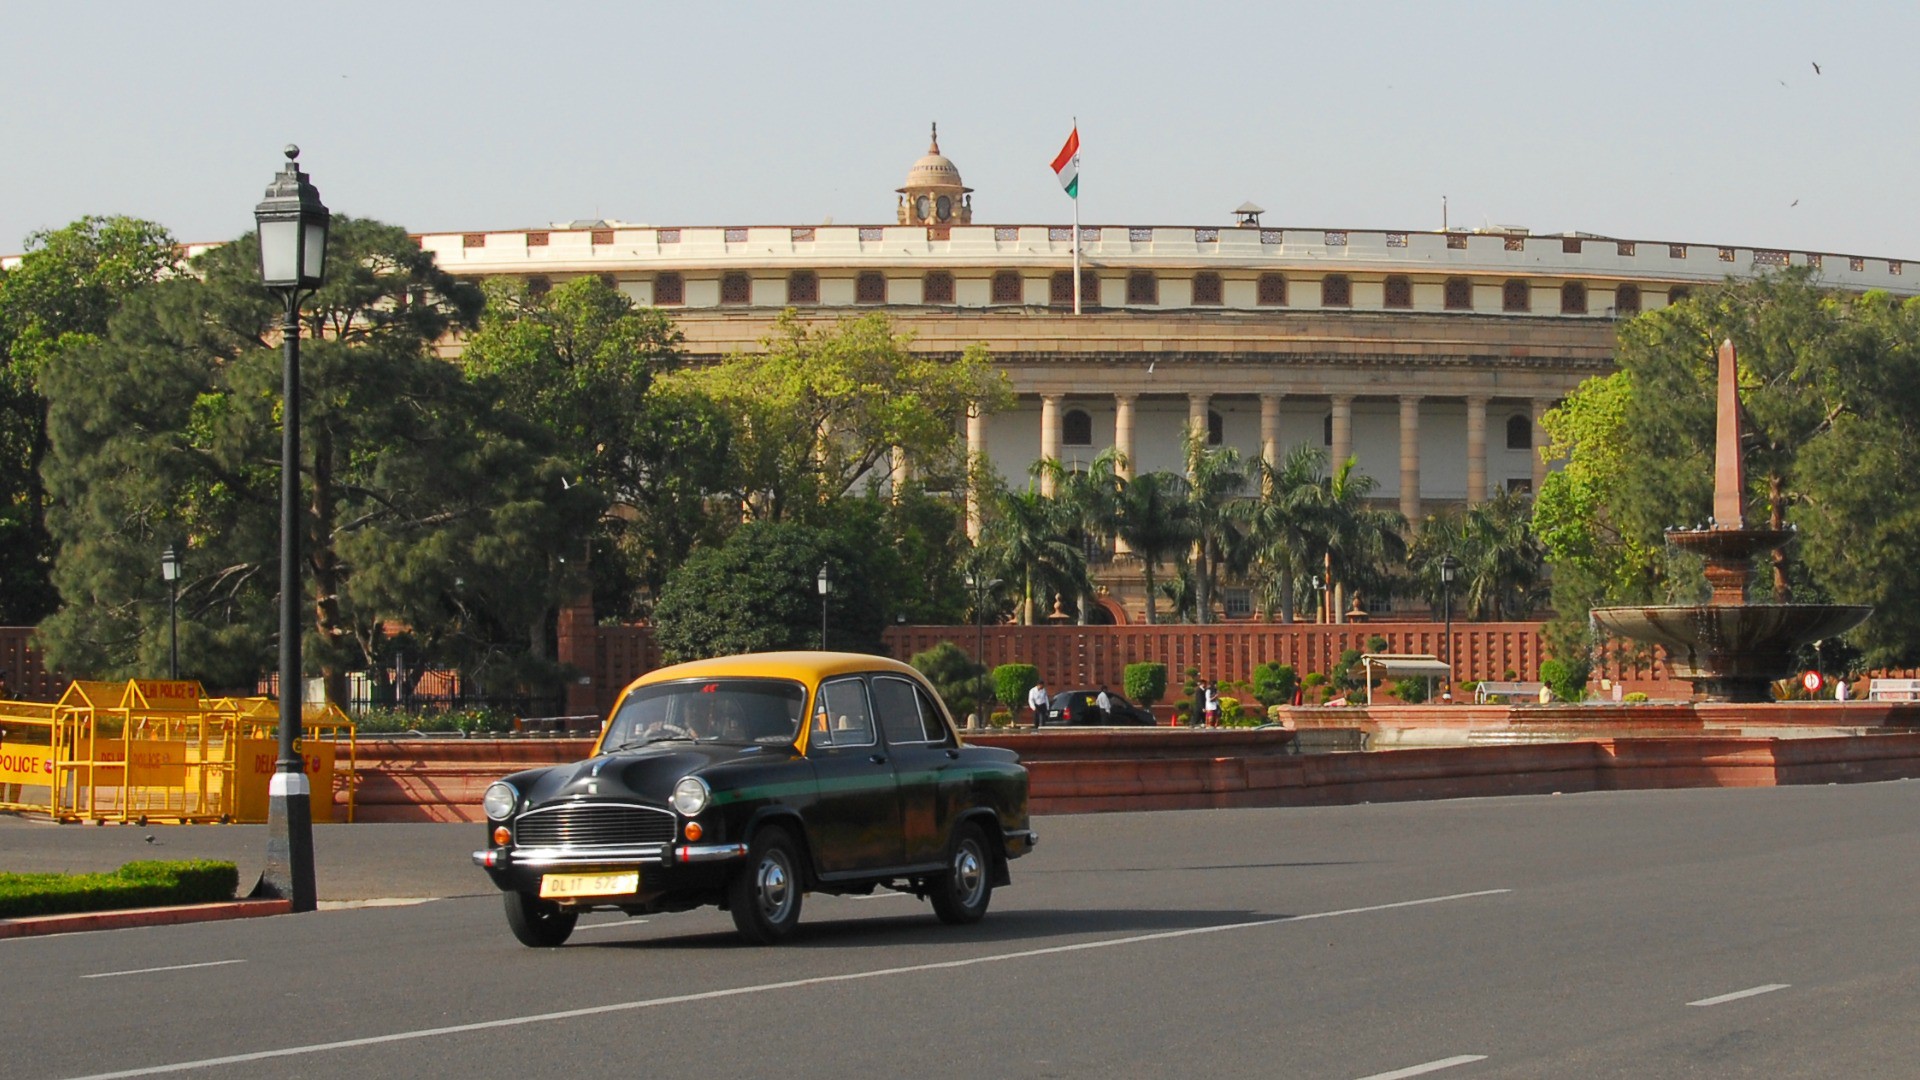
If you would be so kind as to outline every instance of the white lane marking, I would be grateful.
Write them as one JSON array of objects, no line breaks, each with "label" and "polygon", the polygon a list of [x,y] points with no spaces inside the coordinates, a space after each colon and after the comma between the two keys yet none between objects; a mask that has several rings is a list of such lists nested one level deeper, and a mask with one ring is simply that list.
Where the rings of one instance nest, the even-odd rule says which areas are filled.
[{"label": "white lane marking", "polygon": [[1513,890],[1500,888],[1245,922],[1160,932],[952,960],[815,977],[602,1005],[238,1054],[89,1075],[74,1080],[106,1080],[169,1073],[407,1041],[738,997],[747,995],[922,972],[959,969],[993,963],[1197,936],[1201,935],[1415,907],[1506,894]]},{"label": "white lane marking", "polygon": [[644,918],[631,918],[622,920],[580,925],[576,926],[574,933],[628,927],[649,922]]},{"label": "white lane marking", "polygon": [[173,965],[149,968],[89,974],[78,976],[83,979],[93,979],[212,967],[245,963],[245,959],[231,959],[218,961]]},{"label": "white lane marking", "polygon": [[1689,1006],[1712,1006],[1788,988],[1792,984],[1767,984],[1747,989],[1689,1002]]},{"label": "white lane marking", "polygon": [[1486,1059],[1486,1055],[1459,1055],[1437,1060],[1392,1071],[1374,1074],[1359,1080],[1400,1080]]}]

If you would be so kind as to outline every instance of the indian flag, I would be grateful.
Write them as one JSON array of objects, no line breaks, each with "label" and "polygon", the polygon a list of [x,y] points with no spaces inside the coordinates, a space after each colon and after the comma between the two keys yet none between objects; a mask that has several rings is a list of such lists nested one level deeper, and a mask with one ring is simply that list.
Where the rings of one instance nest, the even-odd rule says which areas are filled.
[{"label": "indian flag", "polygon": [[1071,197],[1077,199],[1080,144],[1076,124],[1070,136],[1051,164],[1052,168],[1065,192]]}]

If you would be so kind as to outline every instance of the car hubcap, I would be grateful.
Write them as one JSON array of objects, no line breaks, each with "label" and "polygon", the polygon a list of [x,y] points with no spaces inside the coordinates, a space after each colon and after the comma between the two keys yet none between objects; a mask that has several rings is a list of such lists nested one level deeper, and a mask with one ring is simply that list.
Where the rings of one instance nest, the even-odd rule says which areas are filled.
[{"label": "car hubcap", "polygon": [[778,921],[783,917],[792,897],[789,872],[784,860],[776,853],[769,853],[761,862],[758,868],[756,878],[761,909],[763,914],[771,921]]},{"label": "car hubcap", "polygon": [[970,842],[962,845],[955,855],[953,870],[955,892],[964,904],[970,905],[976,902],[984,881],[983,861],[977,848]]}]

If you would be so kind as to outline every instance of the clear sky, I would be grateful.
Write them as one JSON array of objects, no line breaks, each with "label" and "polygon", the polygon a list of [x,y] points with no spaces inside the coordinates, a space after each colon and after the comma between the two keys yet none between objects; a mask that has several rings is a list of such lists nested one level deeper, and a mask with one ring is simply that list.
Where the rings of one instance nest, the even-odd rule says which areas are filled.
[{"label": "clear sky", "polygon": [[1268,208],[1267,226],[1432,229],[1448,196],[1452,223],[1920,259],[1915,105],[1920,102],[1920,6],[1912,3],[1207,3],[728,3],[100,3],[3,0],[0,20],[0,252],[21,252],[27,234],[89,214],[124,213],[156,219],[185,241],[229,239],[251,227],[251,211],[291,140],[331,209],[424,231],[506,229],[594,216],[677,225],[891,223],[896,188],[939,121],[942,148],[963,171],[980,223],[1069,223],[1073,209],[1047,168],[1077,114],[1083,139],[1082,222],[1089,224],[1222,224],[1244,199]]}]

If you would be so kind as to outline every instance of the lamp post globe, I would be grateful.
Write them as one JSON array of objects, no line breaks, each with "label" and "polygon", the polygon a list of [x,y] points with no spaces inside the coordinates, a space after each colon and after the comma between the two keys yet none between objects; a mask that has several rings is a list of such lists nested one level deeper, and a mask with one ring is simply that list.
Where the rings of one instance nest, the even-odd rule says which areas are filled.
[{"label": "lamp post globe", "polygon": [[161,565],[163,580],[168,584],[169,598],[169,679],[178,680],[177,619],[177,584],[181,571],[181,559],[176,549],[170,545],[162,552]]},{"label": "lamp post globe", "polygon": [[310,788],[297,747],[302,717],[302,684],[300,664],[300,432],[299,314],[302,297],[324,283],[330,214],[299,164],[297,146],[285,147],[286,164],[274,178],[255,210],[262,285],[283,300],[283,438],[281,468],[281,547],[278,760],[269,788],[268,852],[256,895],[288,899],[295,912],[312,910],[316,907]]},{"label": "lamp post globe", "polygon": [[828,566],[824,564],[819,569],[816,580],[818,593],[821,599],[821,630],[820,649],[825,652],[827,646],[828,624],[828,599],[831,589],[831,583]]},{"label": "lamp post globe", "polygon": [[1451,684],[1453,680],[1450,594],[1452,585],[1461,563],[1454,555],[1448,553],[1443,555],[1439,562],[1439,571],[1443,589],[1443,604],[1444,616],[1443,643],[1446,654],[1444,658],[1449,670],[1445,689],[1447,698],[1451,700]]}]

